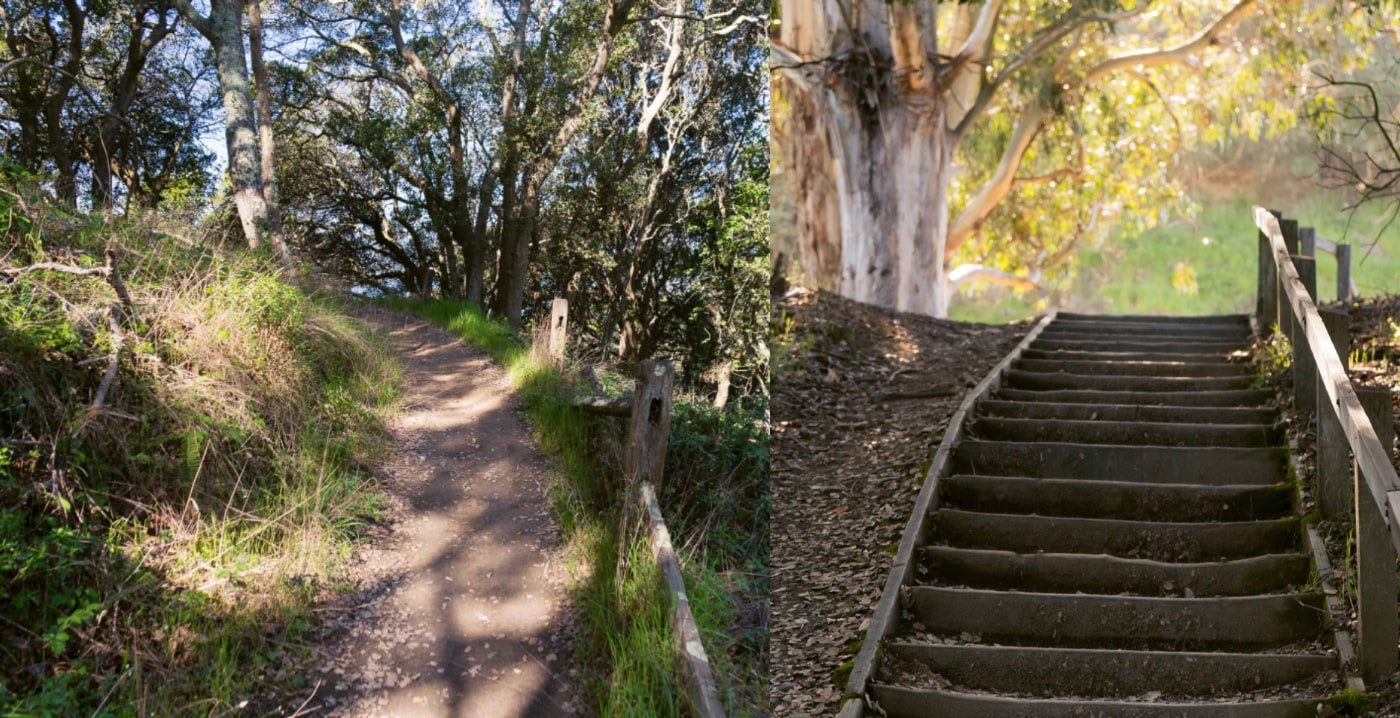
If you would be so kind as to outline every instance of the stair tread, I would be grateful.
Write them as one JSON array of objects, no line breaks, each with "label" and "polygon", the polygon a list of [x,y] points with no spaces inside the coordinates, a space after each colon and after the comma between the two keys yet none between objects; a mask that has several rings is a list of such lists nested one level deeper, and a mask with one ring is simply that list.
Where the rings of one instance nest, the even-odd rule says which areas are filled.
[{"label": "stair tread", "polygon": [[873,697],[887,715],[893,718],[935,715],[965,718],[1111,718],[1313,718],[1316,714],[1315,707],[1322,698],[1268,699],[1246,702],[1234,700],[1179,702],[1153,702],[1144,697],[1137,701],[1119,699],[1105,700],[1066,698],[1057,699],[1008,697],[934,689],[916,689],[876,683],[870,687]]},{"label": "stair tread", "polygon": [[951,546],[925,546],[922,553],[928,572],[920,580],[987,590],[1010,590],[1040,592],[1079,592],[1104,595],[1126,594],[1162,597],[1189,592],[1199,597],[1256,595],[1291,592],[1309,579],[1310,558],[1305,552],[1273,553],[1226,560],[1174,562],[1100,554],[1019,552]]},{"label": "stair tread", "polygon": [[942,507],[994,513],[1133,520],[1181,521],[1239,521],[1281,517],[1292,513],[1293,491],[1289,484],[1191,484],[1120,481],[1105,479],[1070,479],[955,474],[938,480]]},{"label": "stair tread", "polygon": [[897,641],[887,645],[883,676],[912,686],[935,688],[948,681],[959,688],[1043,697],[1074,695],[1097,699],[1119,698],[1154,692],[1192,699],[1208,699],[1214,695],[1245,692],[1302,682],[1336,666],[1336,657],[1324,652],[1281,654],[1226,652],[1120,650],[1049,647],[998,646]]},{"label": "stair tread", "polygon": [[1012,591],[926,586],[905,588],[905,607],[930,635],[973,633],[988,642],[1021,645],[1076,647],[1197,650],[1208,646],[1232,651],[1247,645],[1253,649],[1275,647],[1315,638],[1323,633],[1325,596],[1315,591],[1243,596],[1183,598]]}]

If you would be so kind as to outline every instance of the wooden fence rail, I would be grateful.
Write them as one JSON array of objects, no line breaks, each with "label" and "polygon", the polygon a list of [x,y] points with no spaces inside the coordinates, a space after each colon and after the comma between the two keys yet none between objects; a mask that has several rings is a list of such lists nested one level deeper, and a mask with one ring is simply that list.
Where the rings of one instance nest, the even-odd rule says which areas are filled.
[{"label": "wooden fence rail", "polygon": [[1257,314],[1263,329],[1277,328],[1292,340],[1296,407],[1317,415],[1317,496],[1321,513],[1332,520],[1355,519],[1357,556],[1358,658],[1361,675],[1370,684],[1392,673],[1397,666],[1396,551],[1400,544],[1400,481],[1391,462],[1391,424],[1389,395],[1371,407],[1385,431],[1378,433],[1362,399],[1348,377],[1341,331],[1346,323],[1336,317],[1324,318],[1316,306],[1315,258],[1302,253],[1317,247],[1312,230],[1257,206],[1252,214],[1259,233],[1259,272]]},{"label": "wooden fence rail", "polygon": [[[693,714],[699,718],[725,718],[713,672],[691,609],[680,565],[656,497],[656,486],[662,484],[669,433],[675,369],[670,361],[646,360],[639,365],[633,397],[583,397],[572,405],[589,412],[630,418],[623,458],[626,502],[636,501],[640,508],[653,558],[661,572],[671,612],[670,621],[680,662],[681,676]],[[567,301],[558,297],[552,303],[548,326],[537,332],[538,349],[552,361],[562,361],[567,343]],[[624,506],[619,535],[625,541],[630,506]],[[619,556],[619,575],[624,568]]]}]

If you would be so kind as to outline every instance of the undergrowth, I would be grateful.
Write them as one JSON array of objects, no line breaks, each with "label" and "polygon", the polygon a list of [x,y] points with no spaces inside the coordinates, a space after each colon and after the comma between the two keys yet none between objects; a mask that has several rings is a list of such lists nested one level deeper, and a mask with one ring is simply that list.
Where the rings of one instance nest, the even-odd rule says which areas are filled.
[{"label": "undergrowth", "polygon": [[[134,213],[116,218],[53,207],[8,179],[0,202],[0,522],[0,715],[217,715],[233,710],[271,689],[261,672],[287,651],[299,651],[318,595],[336,586],[339,568],[360,529],[382,510],[365,472],[383,442],[382,417],[395,400],[400,379],[392,358],[330,301],[281,278],[272,259],[185,237],[193,218]],[[102,267],[109,251],[124,282],[33,267],[44,262],[84,271]],[[119,284],[130,292],[129,307],[115,291]]]},{"label": "undergrowth", "polygon": [[[389,300],[388,305],[450,329],[472,346],[489,353],[509,374],[542,446],[555,458],[558,472],[551,484],[551,502],[565,532],[575,575],[573,598],[582,619],[575,663],[607,667],[588,676],[587,691],[598,716],[688,716],[663,585],[651,558],[645,537],[631,532],[619,549],[618,517],[624,503],[618,462],[620,421],[590,418],[569,402],[580,382],[578,366],[553,364],[536,355],[501,323],[488,318],[472,305],[460,302]],[[749,397],[722,411],[697,398],[678,394],[674,404],[664,483],[658,495],[683,566],[688,595],[730,716],[767,714],[768,536],[765,406],[759,397]],[[611,391],[630,391],[630,379],[600,370],[596,378]],[[616,568],[619,553],[628,557],[620,577]]]}]

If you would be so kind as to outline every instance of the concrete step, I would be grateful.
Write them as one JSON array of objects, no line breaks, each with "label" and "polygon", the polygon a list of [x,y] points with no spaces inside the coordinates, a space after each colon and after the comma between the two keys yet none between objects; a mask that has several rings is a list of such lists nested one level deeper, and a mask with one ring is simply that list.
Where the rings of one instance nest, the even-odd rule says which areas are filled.
[{"label": "concrete step", "polygon": [[1037,346],[1042,342],[1066,342],[1142,344],[1159,351],[1165,348],[1213,346],[1217,345],[1245,349],[1250,345],[1250,339],[1243,334],[1237,335],[1212,334],[1200,335],[1182,335],[1178,336],[1144,332],[1122,332],[1088,328],[1076,329],[1056,329],[1052,326],[1047,326],[1036,341]]},{"label": "concrete step", "polygon": [[992,399],[979,402],[976,407],[977,416],[1028,419],[1113,422],[1146,422],[1231,425],[1271,425],[1279,418],[1275,409],[1264,408],[1147,406],[1143,405],[1116,405],[1007,401]]},{"label": "concrete step", "polygon": [[1336,666],[1335,657],[1319,653],[1281,655],[1269,654],[1141,651],[929,644],[902,642],[889,645],[886,658],[896,667],[902,662],[922,664],[961,689],[998,691],[1040,697],[1066,696],[1127,697],[1151,692],[1187,697],[1205,697],[1225,693],[1240,693],[1295,683]]},{"label": "concrete step", "polygon": [[1041,478],[1090,479],[1147,483],[1228,485],[1272,485],[1284,482],[1287,475],[1287,451],[1273,448],[1120,446],[1035,442],[1011,442],[964,439],[957,448],[952,459],[951,473]]},{"label": "concrete step", "polygon": [[1037,338],[1029,348],[1045,351],[1133,352],[1156,354],[1214,354],[1227,355],[1246,348],[1241,342],[1229,341],[1155,341],[1140,339],[1115,339],[1094,335],[1076,334]]},{"label": "concrete step", "polygon": [[1229,408],[1263,406],[1274,400],[1273,391],[1266,389],[1250,389],[1206,392],[1194,391],[1112,391],[1090,390],[1061,390],[1041,391],[1003,387],[993,395],[994,399],[1031,402],[1139,405],[1188,407],[1218,407]]},{"label": "concrete step", "polygon": [[960,718],[1316,718],[1318,700],[1262,700],[1258,702],[1194,702],[1100,701],[1081,699],[1030,699],[955,692],[941,689],[921,689],[875,684],[870,687],[872,696],[887,718],[924,718],[945,716]]},{"label": "concrete step", "polygon": [[1063,334],[1103,335],[1128,338],[1137,337],[1191,341],[1213,341],[1223,339],[1247,344],[1253,337],[1248,326],[1213,324],[1189,325],[1115,321],[1057,321],[1047,325],[1041,336],[1057,336]]},{"label": "concrete step", "polygon": [[1031,419],[984,417],[971,422],[969,436],[982,439],[1012,441],[1045,441],[1095,444],[1220,447],[1252,447],[1281,446],[1284,442],[1283,426],[1236,424],[1232,425],[1141,422],[1080,421],[1060,419]]},{"label": "concrete step", "polygon": [[1316,639],[1323,633],[1326,613],[1324,595],[1314,592],[1239,597],[1171,598],[993,591],[972,589],[917,586],[906,589],[904,605],[914,620],[934,635],[973,635],[988,643],[1069,647],[1127,648],[1138,650],[1261,650]]},{"label": "concrete step", "polygon": [[1250,326],[1250,314],[1180,316],[1150,315],[1110,315],[1061,312],[1056,315],[1056,322],[1126,322],[1173,326],[1180,325],[1196,326],[1203,325]]},{"label": "concrete step", "polygon": [[988,513],[955,509],[942,509],[934,513],[935,540],[953,547],[1031,553],[1038,552],[1055,553],[1106,554],[1123,558],[1137,558],[1174,563],[1231,560],[1267,554],[1289,553],[1298,549],[1302,542],[1299,520],[1294,517],[1264,520],[1231,522],[1166,522]]},{"label": "concrete step", "polygon": [[1308,555],[1301,553],[1261,555],[1226,561],[1187,563],[1160,562],[1147,559],[1128,559],[1105,555],[1050,553],[1029,553],[936,546],[924,548],[924,564],[928,570],[927,578],[939,583],[981,589],[1063,593],[1130,594],[1149,596],[1182,595],[1187,591],[1197,597],[1254,595],[1295,589],[1307,583],[1311,566]]},{"label": "concrete step", "polygon": [[1218,486],[1070,479],[953,475],[939,480],[940,501],[944,507],[998,513],[1135,520],[1178,521],[1245,521],[1278,518],[1293,513],[1293,488],[1287,484],[1265,485],[1222,485]]},{"label": "concrete step", "polygon": [[1250,389],[1258,380],[1254,375],[1215,377],[1182,377],[1087,375],[1062,373],[1044,373],[1012,369],[1004,374],[1005,387],[1041,391],[1054,390],[1082,390],[1156,392],[1213,392]]},{"label": "concrete step", "polygon": [[1165,377],[1221,377],[1258,376],[1255,368],[1246,364],[1223,362],[1193,362],[1156,360],[1144,361],[1060,360],[1023,358],[1014,363],[1013,368],[1029,372],[1042,373],[1059,373],[1100,376],[1111,375]]},{"label": "concrete step", "polygon": [[1222,351],[1214,353],[1200,353],[1196,354],[1175,352],[1053,350],[1049,350],[1030,347],[1023,351],[1021,357],[1026,359],[1084,361],[1159,361],[1250,366],[1245,360],[1231,356],[1232,351]]}]

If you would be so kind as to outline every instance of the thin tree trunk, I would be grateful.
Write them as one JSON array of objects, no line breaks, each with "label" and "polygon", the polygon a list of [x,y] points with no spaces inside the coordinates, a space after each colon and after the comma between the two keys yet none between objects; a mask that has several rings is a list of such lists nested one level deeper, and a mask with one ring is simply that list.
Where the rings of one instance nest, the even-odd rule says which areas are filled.
[{"label": "thin tree trunk", "polygon": [[260,174],[262,186],[262,196],[265,203],[267,238],[274,251],[288,270],[292,268],[291,259],[284,235],[275,170],[275,141],[272,124],[272,115],[268,72],[264,60],[261,9],[261,0],[248,0],[249,30],[249,46],[256,90],[256,109],[260,150]]},{"label": "thin tree trunk", "polygon": [[210,0],[210,15],[204,16],[194,9],[188,0],[174,0],[184,16],[210,43],[213,48],[225,116],[226,135],[232,195],[250,250],[261,246],[268,219],[268,209],[263,194],[258,143],[251,91],[242,37],[242,19],[244,4],[242,0]]}]

